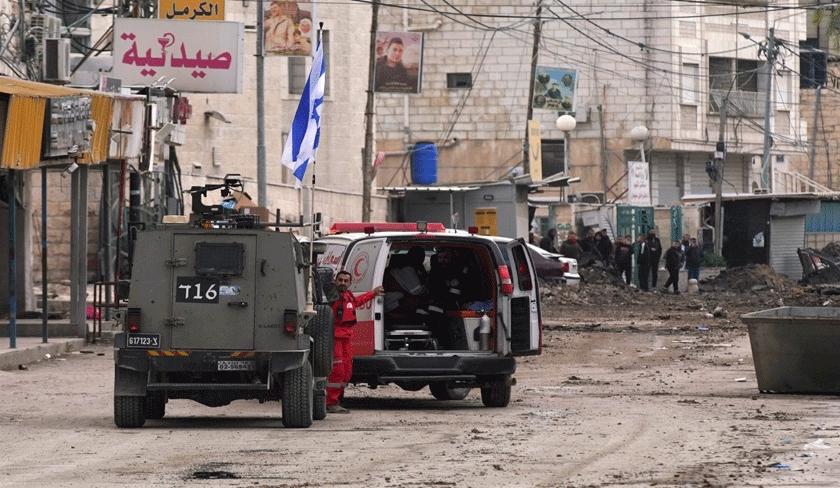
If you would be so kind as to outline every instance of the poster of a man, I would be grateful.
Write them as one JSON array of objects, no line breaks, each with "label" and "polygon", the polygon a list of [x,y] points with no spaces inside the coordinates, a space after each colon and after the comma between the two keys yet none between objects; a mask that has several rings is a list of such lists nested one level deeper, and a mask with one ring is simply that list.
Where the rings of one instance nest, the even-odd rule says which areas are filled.
[{"label": "poster of a man", "polygon": [[422,78],[423,33],[393,32],[378,32],[376,39],[376,59],[374,85],[374,92],[407,93],[420,93]]},{"label": "poster of a man", "polygon": [[266,54],[274,54],[292,56],[310,56],[312,52],[312,34],[313,24],[310,11],[301,9],[297,1],[290,0],[273,0],[268,7],[264,21],[264,42]]}]

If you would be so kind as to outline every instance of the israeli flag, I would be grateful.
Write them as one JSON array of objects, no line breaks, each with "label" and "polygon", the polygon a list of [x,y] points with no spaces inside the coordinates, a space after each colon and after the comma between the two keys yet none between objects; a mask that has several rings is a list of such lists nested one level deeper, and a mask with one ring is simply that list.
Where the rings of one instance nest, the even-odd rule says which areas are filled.
[{"label": "israeli flag", "polygon": [[294,117],[289,135],[284,147],[281,163],[293,172],[298,184],[302,182],[309,163],[314,159],[319,144],[321,113],[323,108],[326,68],[324,61],[322,44],[319,40],[312,64],[307,83],[304,88]]}]

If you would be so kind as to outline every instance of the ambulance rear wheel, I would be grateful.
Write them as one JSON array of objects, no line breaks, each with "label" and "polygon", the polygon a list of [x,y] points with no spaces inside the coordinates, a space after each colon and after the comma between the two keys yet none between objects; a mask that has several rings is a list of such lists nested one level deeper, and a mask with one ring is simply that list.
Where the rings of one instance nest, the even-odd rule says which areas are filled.
[{"label": "ambulance rear wheel", "polygon": [[429,388],[433,396],[438,400],[444,401],[455,400],[462,400],[467,397],[472,388],[466,387],[450,387],[450,384],[446,382],[435,382],[429,384]]},{"label": "ambulance rear wheel", "polygon": [[325,380],[323,381],[316,381],[316,385],[313,391],[313,420],[321,420],[325,419],[327,415],[326,404],[326,399]]},{"label": "ambulance rear wheel", "polygon": [[509,377],[506,376],[501,379],[496,380],[481,388],[481,393],[482,403],[487,407],[494,407],[498,408],[508,406],[511,396],[511,387]]}]

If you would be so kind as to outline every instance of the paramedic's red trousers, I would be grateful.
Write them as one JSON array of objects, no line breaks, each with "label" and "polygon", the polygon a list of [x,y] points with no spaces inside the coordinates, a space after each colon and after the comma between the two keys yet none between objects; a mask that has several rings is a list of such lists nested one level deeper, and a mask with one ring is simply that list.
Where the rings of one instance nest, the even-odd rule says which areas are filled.
[{"label": "paramedic's red trousers", "polygon": [[326,390],[327,396],[326,405],[338,405],[346,384],[350,381],[352,374],[352,350],[350,337],[334,337],[333,368],[327,380],[327,386]]}]

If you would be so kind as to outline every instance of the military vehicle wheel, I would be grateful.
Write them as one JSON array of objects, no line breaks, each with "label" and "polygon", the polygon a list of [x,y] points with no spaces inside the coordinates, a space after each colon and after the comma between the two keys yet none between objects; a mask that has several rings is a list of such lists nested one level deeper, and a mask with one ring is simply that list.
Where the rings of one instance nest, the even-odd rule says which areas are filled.
[{"label": "military vehicle wheel", "polygon": [[325,419],[327,415],[326,404],[326,389],[322,386],[316,386],[313,392],[313,420],[321,420]]},{"label": "military vehicle wheel", "polygon": [[312,367],[309,362],[305,362],[302,367],[283,373],[282,410],[282,421],[284,426],[288,428],[305,428],[310,427],[313,421],[313,384]]},{"label": "military vehicle wheel", "polygon": [[161,419],[165,416],[165,412],[167,400],[165,392],[159,391],[148,391],[145,400],[145,419]]},{"label": "military vehicle wheel", "polygon": [[124,428],[135,428],[142,427],[145,422],[145,397],[139,396],[114,396],[114,420],[117,427]]},{"label": "military vehicle wheel", "polygon": [[304,329],[305,333],[314,339],[314,343],[311,350],[312,358],[313,371],[315,377],[328,377],[332,370],[333,354],[333,312],[331,307],[327,305],[314,305],[318,315],[312,318]]},{"label": "military vehicle wheel", "polygon": [[462,400],[467,397],[472,388],[467,387],[452,387],[446,382],[435,382],[429,384],[429,388],[433,396],[438,400],[444,401],[453,400]]},{"label": "military vehicle wheel", "polygon": [[494,381],[489,386],[481,387],[481,395],[483,404],[488,407],[505,407],[509,405],[511,394],[511,387],[508,376],[506,376],[501,379]]}]

